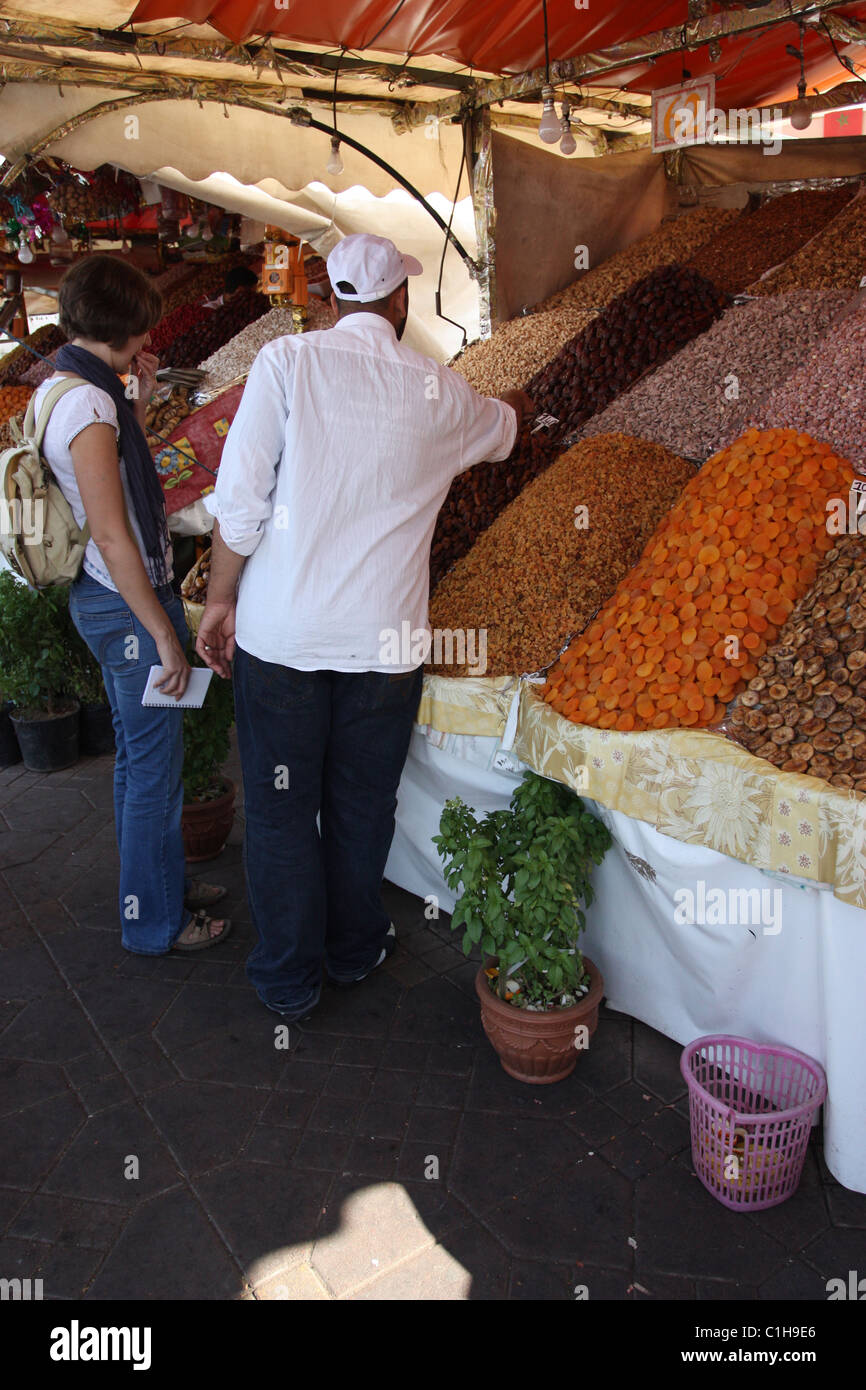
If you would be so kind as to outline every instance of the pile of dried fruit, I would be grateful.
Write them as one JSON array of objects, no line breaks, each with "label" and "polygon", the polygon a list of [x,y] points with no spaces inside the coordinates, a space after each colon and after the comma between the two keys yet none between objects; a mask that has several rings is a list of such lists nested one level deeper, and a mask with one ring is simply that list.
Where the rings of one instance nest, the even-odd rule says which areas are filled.
[{"label": "pile of dried fruit", "polygon": [[[581,438],[620,430],[661,444],[702,462],[724,442],[737,436],[759,403],[802,362],[804,353],[814,346],[847,299],[846,292],[792,291],[770,298],[762,298],[729,308],[720,320],[654,372],[646,376],[583,427]],[[804,419],[777,411],[768,424],[796,426],[819,438],[823,436]],[[834,396],[822,395],[823,402],[829,410]]]},{"label": "pile of dried fruit", "polygon": [[768,199],[761,207],[740,217],[736,224],[721,231],[689,260],[689,265],[729,293],[736,294],[769,270],[787,260],[822,229],[848,205],[856,190],[856,183],[825,190],[803,190]]},{"label": "pile of dried fruit", "polygon": [[161,355],[161,366],[195,367],[225,344],[249,323],[260,317],[271,309],[268,297],[253,289],[241,289],[223,306],[207,311],[207,317],[172,342]]},{"label": "pile of dried fruit", "polygon": [[[529,481],[545,469],[560,450],[563,437],[594,414],[652,364],[663,360],[708,326],[723,307],[724,297],[702,276],[674,265],[653,272],[616,298],[526,386],[537,407],[536,417],[524,423],[511,456],[500,464],[483,463],[459,475],[452,484],[438,517],[431,553],[431,579],[434,586]],[[553,416],[555,423],[539,428],[541,415]]]},{"label": "pile of dried fruit", "polygon": [[757,662],[787,620],[795,603],[814,580],[820,558],[834,543],[827,529],[827,498],[848,496],[853,470],[827,446],[791,430],[749,431],[729,448],[715,455],[688,485],[680,501],[649,542],[640,561],[584,633],[566,651],[551,672],[543,697],[560,713],[576,722],[623,730],[718,724],[742,682],[758,674]]},{"label": "pile of dried fruit", "polygon": [[841,288],[852,290],[858,286],[866,261],[866,197],[861,193],[852,200],[815,238],[787,260],[773,273],[749,286],[747,291],[752,294],[776,294],[783,290],[794,288],[828,289]]},{"label": "pile of dried fruit", "polygon": [[165,316],[182,304],[193,302],[205,296],[209,297],[217,296],[223,292],[226,273],[235,266],[249,263],[249,258],[239,252],[230,254],[214,262],[196,265],[193,274],[177,281],[175,285],[163,293],[163,311]]},{"label": "pile of dried fruit", "polygon": [[835,785],[866,793],[866,579],[866,548],[860,535],[844,535],[826,555],[813,587],[796,605],[777,642],[758,663],[758,672],[730,710],[730,734],[752,752],[787,771],[817,776]]},{"label": "pile of dried fruit", "polygon": [[148,351],[160,356],[179,337],[207,318],[214,311],[203,307],[201,304],[182,304],[162,318],[158,325],[151,331]]},{"label": "pile of dried fruit", "polygon": [[[571,635],[581,631],[627,571],[693,475],[693,467],[662,448],[617,434],[578,444],[561,456],[519,495],[442,581],[430,601],[430,624],[433,629],[486,632],[487,675],[523,674],[550,665]],[[445,675],[465,676],[468,668],[443,649],[431,669]]]},{"label": "pile of dried fruit", "polygon": [[211,549],[207,548],[193,567],[183,581],[181,587],[182,596],[189,602],[205,604],[207,600],[207,593],[211,556]]},{"label": "pile of dried fruit", "polygon": [[738,220],[737,212],[716,209],[698,209],[665,222],[652,233],[587,271],[575,282],[538,305],[532,315],[515,318],[498,327],[489,339],[474,342],[452,364],[481,394],[498,395],[506,389],[521,388],[572,338],[580,332],[597,312],[647,274],[663,266],[684,261],[713,236]]},{"label": "pile of dried fruit", "polygon": [[[165,400],[154,398],[147,407],[147,423],[149,428],[164,437],[168,437],[191,412],[193,408],[189,401],[189,393],[183,388],[175,386]],[[149,435],[149,442],[152,452],[157,453],[164,445]]]},{"label": "pile of dried fruit", "polygon": [[[12,351],[0,358],[0,384],[9,384],[19,381],[21,377],[38,359],[23,346],[16,346]],[[44,324],[22,340],[34,348],[42,355],[47,356],[67,341],[58,326],[51,324]]]},{"label": "pile of dried fruit", "polygon": [[0,386],[0,424],[18,415],[23,415],[26,410],[29,400],[33,393],[33,388],[18,384]]},{"label": "pile of dried fruit", "polygon": [[827,442],[859,470],[866,470],[866,312],[865,308],[852,313],[836,324],[802,361],[802,365],[777,386],[752,413],[751,421],[760,427],[791,426]]}]

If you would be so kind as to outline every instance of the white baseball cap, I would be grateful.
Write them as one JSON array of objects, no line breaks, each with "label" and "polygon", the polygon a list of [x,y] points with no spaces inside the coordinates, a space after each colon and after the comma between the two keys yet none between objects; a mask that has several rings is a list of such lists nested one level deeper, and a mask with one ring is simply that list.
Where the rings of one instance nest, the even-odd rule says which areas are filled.
[{"label": "white baseball cap", "polygon": [[[339,299],[364,303],[384,298],[400,286],[407,277],[421,274],[424,268],[414,256],[401,254],[391,240],[370,234],[353,234],[340,241],[327,257],[327,271],[332,288]],[[339,282],[352,284],[354,293],[340,289]]]}]

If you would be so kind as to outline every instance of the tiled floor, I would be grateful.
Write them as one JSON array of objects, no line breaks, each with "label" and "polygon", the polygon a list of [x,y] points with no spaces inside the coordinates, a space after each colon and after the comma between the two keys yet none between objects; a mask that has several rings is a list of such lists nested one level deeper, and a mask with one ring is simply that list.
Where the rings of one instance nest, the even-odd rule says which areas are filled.
[{"label": "tiled floor", "polygon": [[427,922],[421,902],[389,884],[386,898],[399,931],[399,950],[386,966],[353,992],[326,991],[314,1016],[276,1049],[275,1020],[258,1002],[242,970],[252,937],[243,891],[239,818],[225,853],[201,871],[228,886],[233,935],[225,944],[194,957],[140,958],[123,952],[115,919],[116,864],[111,805],[111,760],[101,758],[45,778],[12,767],[0,776],[0,1278],[42,1278],[45,1299],[636,1299],[826,1299],[826,1281],[864,1266],[866,1199],[836,1185],[813,1143],[799,1192],[778,1209],[750,1216],[725,1211],[693,1175],[678,1046],[648,1028],[609,1011],[571,1079],[551,1087],[524,1086],[505,1075],[481,1031],[471,965],[454,946],[447,920]]}]

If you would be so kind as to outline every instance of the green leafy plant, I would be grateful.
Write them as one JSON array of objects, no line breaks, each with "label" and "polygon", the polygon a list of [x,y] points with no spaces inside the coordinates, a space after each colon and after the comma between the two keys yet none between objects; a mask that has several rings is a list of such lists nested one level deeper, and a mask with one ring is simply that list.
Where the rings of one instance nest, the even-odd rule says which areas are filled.
[{"label": "green leafy plant", "polygon": [[[229,754],[231,728],[234,722],[234,705],[232,682],[213,676],[202,709],[184,710],[183,721],[184,759],[183,766],[184,798],[186,803],[213,800],[224,791],[221,769]],[[187,651],[187,658],[192,666],[203,666],[191,644]]]},{"label": "green leafy plant", "polygon": [[528,771],[512,795],[509,809],[488,813],[480,821],[460,797],[447,801],[440,819],[440,834],[432,839],[445,863],[444,879],[455,893],[463,886],[450,925],[464,928],[463,951],[468,956],[476,945],[498,962],[490,984],[500,997],[519,1007],[540,1011],[572,1003],[587,989],[586,974],[577,941],[586,920],[581,905],[590,905],[594,896],[590,880],[592,866],[600,863],[612,840],[604,824],[585,809],[582,800],[565,787]]},{"label": "green leafy plant", "polygon": [[37,592],[18,580],[7,570],[0,573],[0,682],[6,698],[16,706],[16,713],[24,718],[61,713],[68,709],[74,696],[71,678],[72,664],[67,590],[57,587]]}]

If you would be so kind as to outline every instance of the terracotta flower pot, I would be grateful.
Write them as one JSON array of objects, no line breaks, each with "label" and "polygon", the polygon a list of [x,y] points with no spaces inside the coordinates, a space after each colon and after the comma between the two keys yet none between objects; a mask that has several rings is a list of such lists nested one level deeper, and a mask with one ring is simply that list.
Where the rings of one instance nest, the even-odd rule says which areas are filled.
[{"label": "terracotta flower pot", "polygon": [[198,862],[216,857],[223,849],[233,824],[236,786],[230,779],[224,779],[225,790],[222,795],[208,801],[185,803],[182,812],[182,833],[186,861]]},{"label": "terracotta flower pot", "polygon": [[476,990],[480,999],[482,1025],[506,1072],[517,1079],[534,1084],[550,1084],[570,1076],[583,1049],[575,1045],[578,1025],[586,1026],[588,1039],[595,1032],[604,989],[602,974],[590,959],[584,956],[584,965],[590,977],[590,988],[587,994],[574,1005],[541,1012],[528,1011],[504,1002],[490,990],[484,967],[480,968],[476,977]]}]

